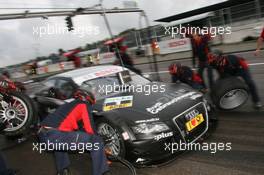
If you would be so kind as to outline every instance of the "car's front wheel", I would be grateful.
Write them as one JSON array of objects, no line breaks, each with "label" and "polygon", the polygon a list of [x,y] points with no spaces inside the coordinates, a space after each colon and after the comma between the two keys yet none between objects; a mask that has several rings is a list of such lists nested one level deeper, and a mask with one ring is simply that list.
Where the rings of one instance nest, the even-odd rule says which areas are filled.
[{"label": "car's front wheel", "polygon": [[104,118],[101,118],[96,121],[97,129],[98,134],[103,138],[106,149],[110,150],[113,157],[119,157],[124,158],[125,154],[125,150],[124,141],[121,135],[120,129],[110,121]]}]

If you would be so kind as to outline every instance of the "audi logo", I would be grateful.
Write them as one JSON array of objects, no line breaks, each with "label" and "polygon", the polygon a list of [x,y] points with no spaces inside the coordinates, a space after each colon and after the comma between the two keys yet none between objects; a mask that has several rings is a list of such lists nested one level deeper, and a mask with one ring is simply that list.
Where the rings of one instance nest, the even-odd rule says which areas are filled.
[{"label": "audi logo", "polygon": [[199,111],[196,109],[195,109],[191,111],[186,114],[185,113],[185,118],[188,120],[190,120],[197,116],[198,114],[199,116]]}]

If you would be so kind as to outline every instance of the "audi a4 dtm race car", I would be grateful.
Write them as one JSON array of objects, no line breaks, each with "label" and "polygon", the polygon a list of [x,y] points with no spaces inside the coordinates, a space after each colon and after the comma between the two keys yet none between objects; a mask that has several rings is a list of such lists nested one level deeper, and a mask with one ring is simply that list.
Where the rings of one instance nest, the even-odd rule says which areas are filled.
[{"label": "audi a4 dtm race car", "polygon": [[119,66],[105,65],[79,69],[56,75],[42,82],[40,88],[30,95],[40,106],[40,113],[44,116],[60,105],[73,100],[73,94],[77,88],[83,88],[91,91],[95,94],[97,101],[94,107],[94,116],[97,127],[97,131],[104,139],[106,147],[110,148],[114,156],[119,156],[125,158],[136,165],[141,165],[143,166],[153,164],[167,160],[173,157],[172,153],[165,149],[166,144],[183,142],[188,143],[194,142],[205,135],[208,131],[212,111],[210,106],[204,98],[203,94],[193,89],[187,85],[179,83],[174,84],[158,82],[154,82],[127,69]]}]

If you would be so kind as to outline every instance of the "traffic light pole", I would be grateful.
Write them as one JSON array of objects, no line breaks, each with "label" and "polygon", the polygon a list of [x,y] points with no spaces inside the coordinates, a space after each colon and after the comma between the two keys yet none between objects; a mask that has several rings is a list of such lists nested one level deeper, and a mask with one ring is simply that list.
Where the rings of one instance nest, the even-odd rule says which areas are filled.
[{"label": "traffic light pole", "polygon": [[157,63],[157,56],[152,47],[152,41],[153,39],[150,25],[149,20],[147,16],[143,10],[141,13],[141,14],[145,19],[147,27],[147,31],[150,47],[152,52],[152,56],[154,65],[155,77],[154,79],[157,81],[160,81],[161,79],[159,73],[159,71]]},{"label": "traffic light pole", "polygon": [[70,31],[74,30],[72,21],[71,16],[67,16],[65,19],[67,24],[68,31]]},{"label": "traffic light pole", "polygon": [[[0,20],[4,20],[21,19],[40,18],[44,19],[48,19],[48,17],[66,16],[83,15],[84,15],[103,14],[102,10],[96,9],[84,8],[80,8],[76,10],[52,11],[44,12],[29,12],[27,11],[23,13],[16,13],[4,14],[0,14]],[[127,13],[138,12],[142,12],[142,10],[138,8],[126,8],[122,9],[104,9],[104,13],[106,14],[111,13]]]},{"label": "traffic light pole", "polygon": [[100,6],[103,13],[103,17],[107,28],[110,35],[112,41],[115,46],[115,49],[114,49],[118,56],[122,67],[124,68],[124,64],[120,54],[120,51],[119,51],[117,43],[114,42],[114,36],[112,31],[107,17],[106,14],[105,10],[102,3],[103,3],[103,0],[100,0],[100,2],[99,6]]}]

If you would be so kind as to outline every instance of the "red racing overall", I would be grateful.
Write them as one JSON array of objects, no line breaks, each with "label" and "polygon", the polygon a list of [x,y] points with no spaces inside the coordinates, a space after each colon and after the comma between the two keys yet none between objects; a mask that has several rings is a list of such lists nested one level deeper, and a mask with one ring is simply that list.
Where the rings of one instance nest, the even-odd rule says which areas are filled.
[{"label": "red racing overall", "polygon": [[260,102],[260,98],[258,94],[257,88],[251,76],[248,64],[245,59],[235,55],[228,55],[226,56],[220,56],[219,60],[216,66],[216,68],[219,72],[221,76],[221,77],[232,76],[238,76],[244,79],[245,82],[248,86],[252,96],[252,100],[255,104],[256,103]]},{"label": "red racing overall", "polygon": [[193,67],[195,67],[196,63],[195,59],[198,58],[198,72],[200,76],[203,80],[204,81],[203,73],[205,68],[207,68],[207,71],[209,83],[209,88],[211,88],[214,82],[213,79],[213,72],[212,68],[208,62],[208,53],[210,52],[209,41],[211,40],[211,36],[209,34],[207,35],[199,35],[193,36],[192,40],[193,58]]},{"label": "red racing overall", "polygon": [[[57,144],[57,147],[54,148],[57,170],[59,173],[61,172],[70,165],[69,157],[67,151],[74,151],[68,148],[70,147],[65,148],[65,144],[72,145],[76,145],[79,149],[78,145],[85,145],[89,144],[89,151],[91,155],[93,166],[93,175],[101,175],[108,170],[107,160],[105,155],[104,146],[102,140],[95,132],[94,128],[94,124],[91,112],[91,107],[90,103],[85,101],[79,100],[75,100],[72,102],[68,103],[61,106],[53,113],[47,116],[41,123],[42,129],[40,131],[39,135],[41,142],[48,144]],[[58,146],[60,142],[62,145]],[[76,151],[81,151],[80,149]],[[83,132],[81,129],[82,126]]]}]

